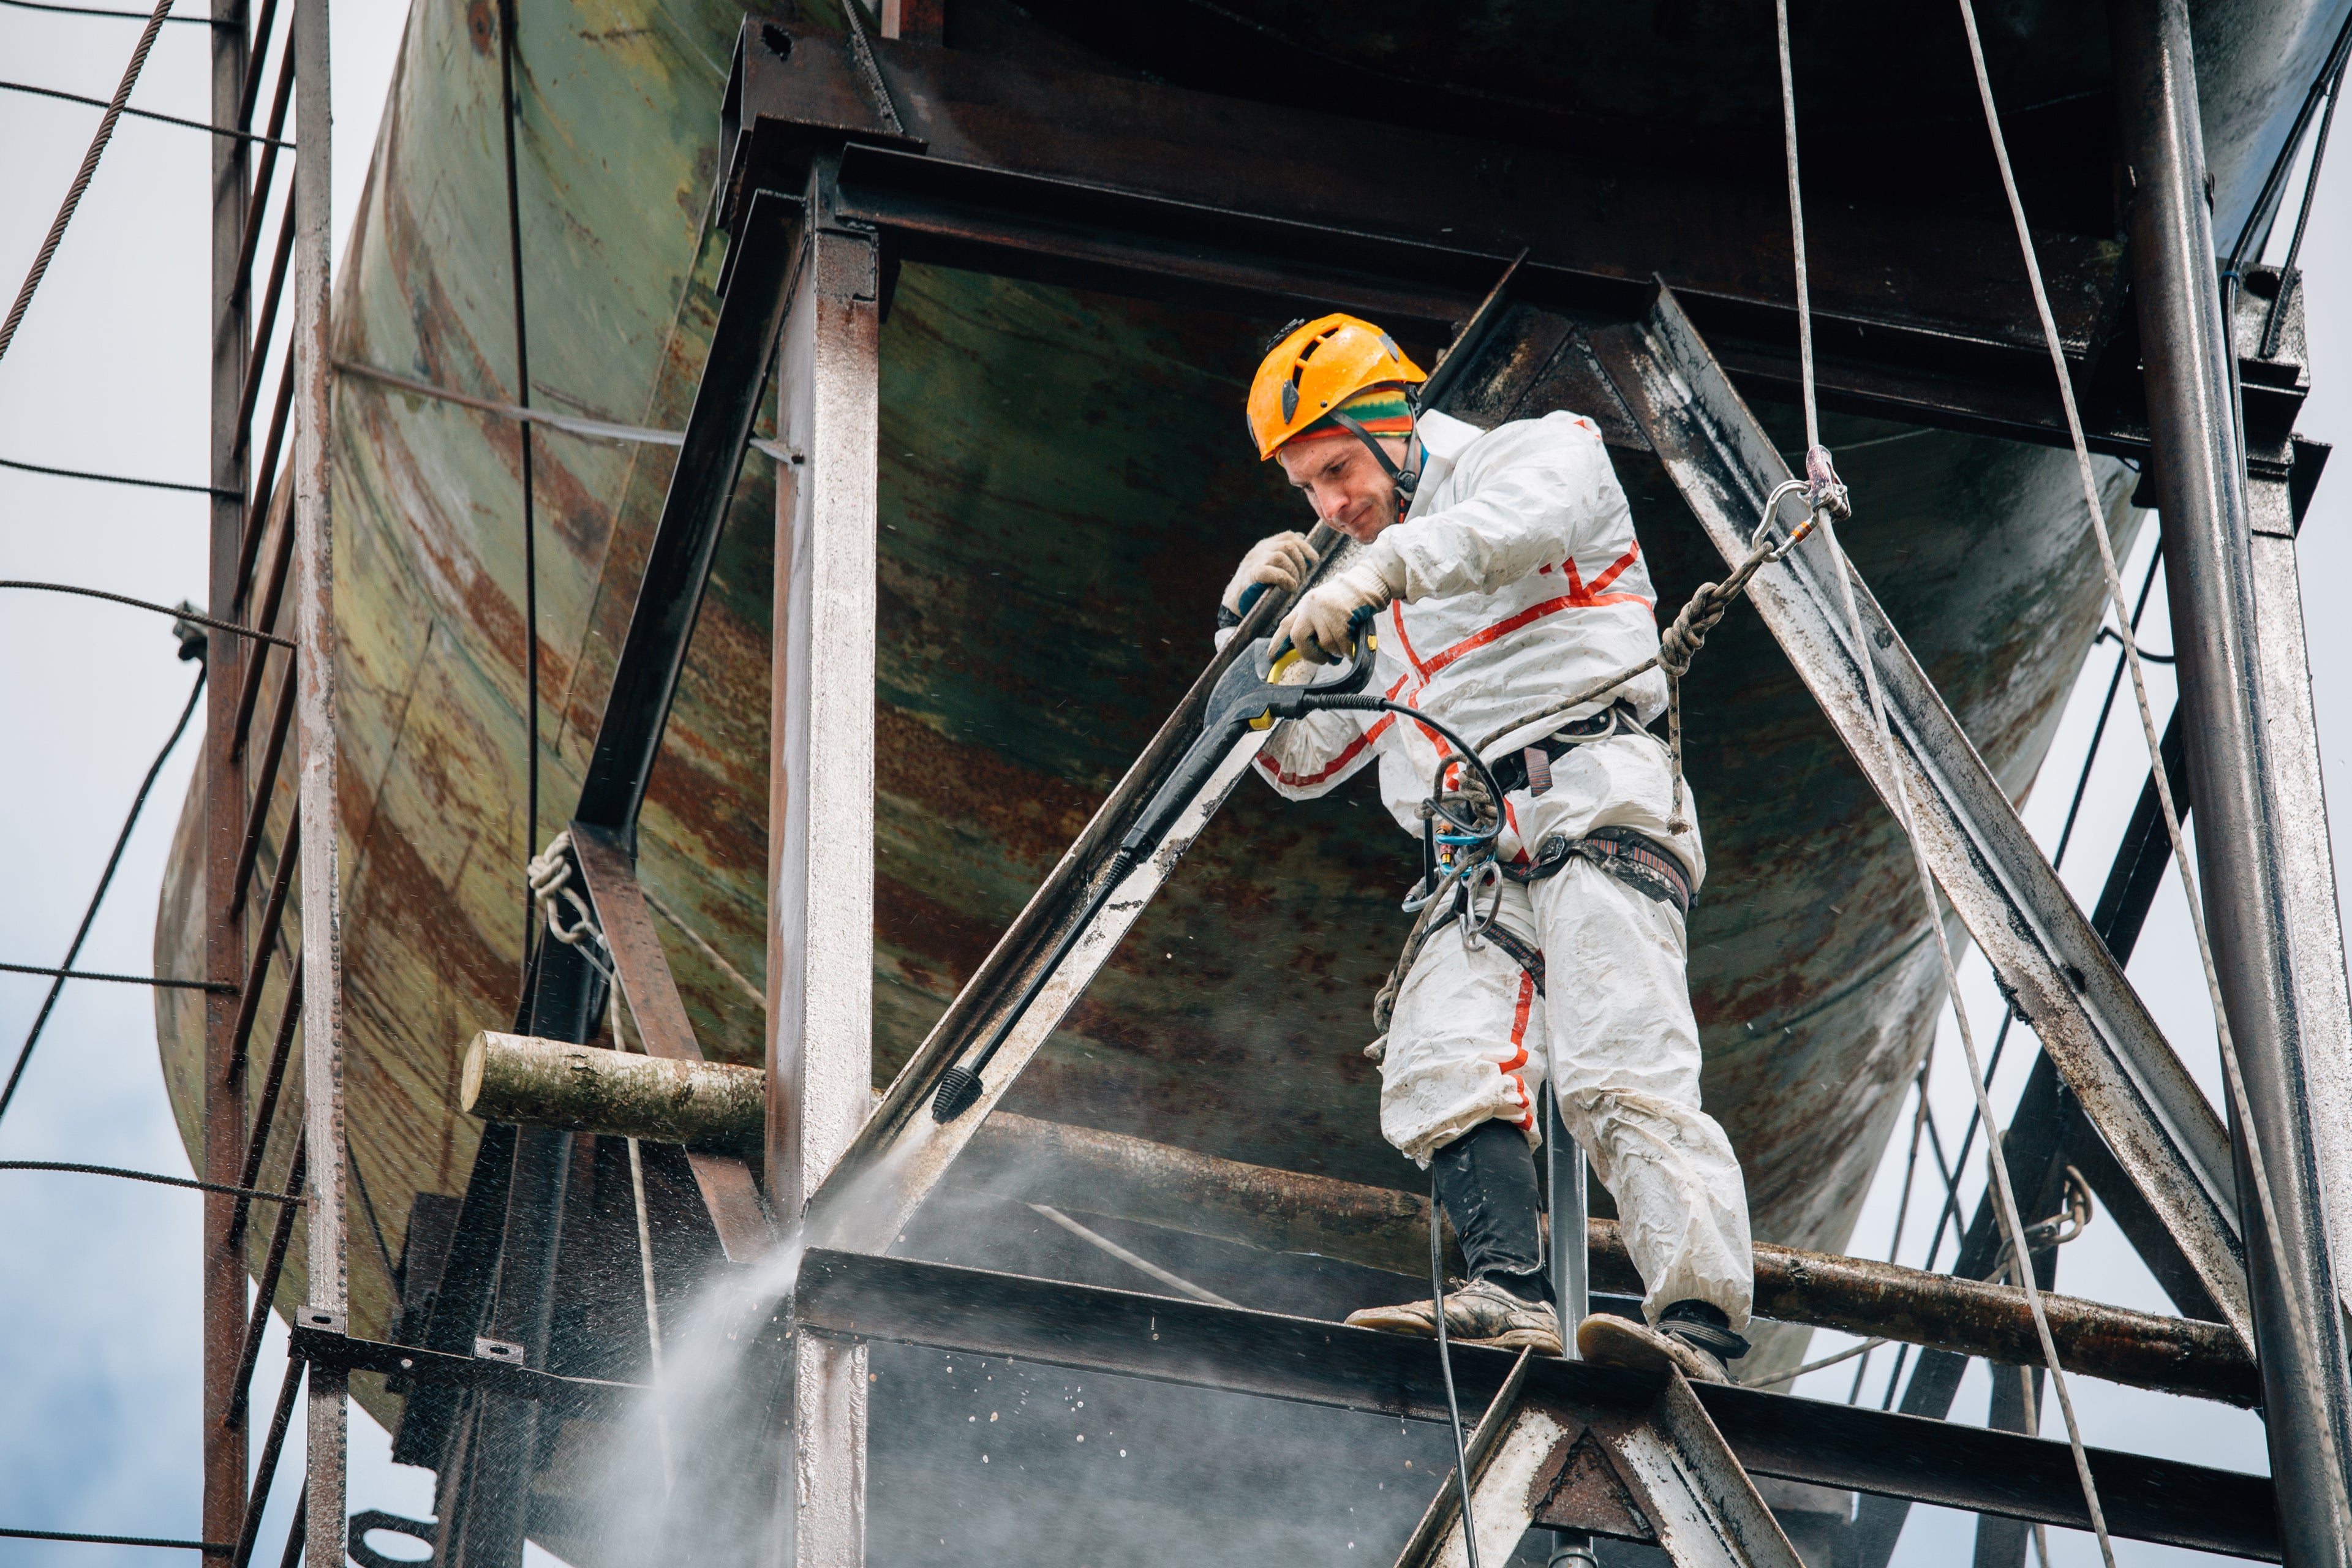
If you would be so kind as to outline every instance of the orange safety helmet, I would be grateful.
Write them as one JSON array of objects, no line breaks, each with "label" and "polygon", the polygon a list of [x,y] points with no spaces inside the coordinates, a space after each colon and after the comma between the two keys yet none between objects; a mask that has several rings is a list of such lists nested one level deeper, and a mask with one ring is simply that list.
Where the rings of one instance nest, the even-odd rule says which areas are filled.
[{"label": "orange safety helmet", "polygon": [[1383,330],[1347,314],[1333,314],[1288,328],[1264,359],[1255,377],[1246,403],[1247,423],[1262,460],[1353,395],[1377,385],[1419,384],[1428,379]]}]

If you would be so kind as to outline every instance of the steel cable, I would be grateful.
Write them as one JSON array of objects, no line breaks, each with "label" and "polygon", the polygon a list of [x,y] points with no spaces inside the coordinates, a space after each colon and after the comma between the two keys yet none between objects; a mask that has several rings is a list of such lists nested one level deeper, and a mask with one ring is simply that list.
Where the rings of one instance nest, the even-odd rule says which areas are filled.
[{"label": "steel cable", "polygon": [[[519,426],[523,538],[525,635],[526,784],[525,858],[529,859],[538,840],[540,784],[538,611],[532,425],[527,418]],[[530,388],[520,213],[514,79],[517,8],[512,0],[499,0],[506,190],[516,357],[517,408],[529,410]],[[525,898],[520,984],[528,987],[536,912],[530,895]]]},{"label": "steel cable", "polygon": [[114,95],[110,100],[77,174],[4,322],[0,321],[0,357],[4,357],[89,185],[173,0],[157,0]]},{"label": "steel cable", "polygon": [[284,1203],[295,1201],[297,1194],[133,1170],[84,1163],[20,1160],[0,1160],[0,1171],[18,1171],[98,1174],[144,1183],[184,1188],[240,1197]]},{"label": "steel cable", "polygon": [[[1817,507],[1815,515],[1831,559],[1855,658],[1862,671],[1898,819],[1911,853],[1918,889],[1933,932],[1970,1079],[1991,1147],[1990,1163],[2002,1228],[2015,1254],[2025,1255],[2025,1230],[2003,1160],[1981,1062],[1964,1002],[1930,865],[1920,841],[1901,756],[1891,731],[1885,696],[1853,593],[1853,572],[1842,549],[1829,509]],[[1809,437],[1808,468],[1818,447],[1818,420],[1811,369],[1810,310],[1806,289],[1801,194],[1798,168],[1788,0],[1776,0],[1788,175],[1804,372],[1804,412]],[[2116,1568],[2113,1546],[2041,1293],[2030,1268],[2021,1271],[2026,1298],[2065,1420],[2070,1447],[2105,1568]],[[1983,62],[1969,0],[1959,0],[1980,85],[1985,83]],[[2100,510],[2095,503],[2091,519],[2112,584],[2115,576]],[[2080,465],[2089,493],[2096,501],[2085,453]],[[2047,328],[2051,323],[2036,273],[2035,292]],[[1994,121],[1988,85],[1984,89],[1988,121]],[[2070,394],[2069,420],[2082,451]],[[2118,616],[2126,614],[2119,587],[2115,592]],[[2005,184],[2010,177],[2004,151],[2000,163]],[[2054,328],[2050,342],[2056,353]]]},{"label": "steel cable", "polygon": [[[2279,1275],[2290,1335],[2301,1345],[2315,1342],[2296,1296],[2263,1155],[2221,993],[2210,936],[2167,769],[2136,637],[2126,626],[2120,637],[2131,680],[2155,786],[2196,941],[2214,1021],[2231,1116],[2253,1184],[2265,1243]],[[2126,595],[2105,528],[2090,456],[2054,319],[1999,122],[1971,0],[1958,0],[1985,118],[2063,409],[2105,586],[2118,620],[2126,620]],[[2324,1412],[2327,1405],[2327,1391],[2306,1383],[2304,1394]],[[2055,1383],[2071,1434],[2074,1416],[2062,1376]],[[2007,1202],[2008,1184],[2005,1161],[1992,1161]],[[2344,1499],[2330,1492],[2341,1529]],[[2038,1303],[2039,1296],[2027,1269],[2029,1299]]]},{"label": "steel cable", "polygon": [[66,967],[40,966],[0,962],[0,973],[15,973],[67,980],[71,979],[139,985],[164,989],[199,990],[217,994],[236,994],[239,987],[232,983],[80,970]]},{"label": "steel cable", "polygon": [[[129,116],[204,132],[215,135],[290,150],[294,144],[235,128],[216,126],[205,121],[126,106],[120,111]],[[110,100],[33,84],[0,79],[0,89],[104,109],[110,107]]]},{"label": "steel cable", "polygon": [[[142,779],[61,967],[70,968],[90,930],[146,801],[164,764],[185,731],[205,689],[207,670],[200,660],[196,679],[178,720]],[[14,1064],[4,1089],[0,1088],[0,1118],[4,1118],[66,982],[62,975],[51,985]]]},{"label": "steel cable", "polygon": [[233,1543],[173,1539],[71,1532],[9,1527],[0,1527],[0,1538],[197,1551],[208,1555],[226,1556],[234,1551]]},{"label": "steel cable", "polygon": [[[146,20],[150,13],[125,9],[112,9],[49,3],[45,0],[0,0],[0,5],[29,11],[117,19]],[[213,26],[233,25],[206,16],[167,16],[165,20],[171,23]]]},{"label": "steel cable", "polygon": [[77,585],[29,580],[0,580],[0,589],[44,591],[99,599],[165,615],[178,619],[290,649],[296,646],[289,639],[252,628],[203,616],[185,606],[176,608],[106,591]]},{"label": "steel cable", "polygon": [[2345,67],[2339,64],[2329,86],[2327,102],[2317,129],[2304,192],[2288,250],[2281,265],[2277,291],[2266,313],[2258,348],[2258,357],[2268,361],[2275,353],[2279,328],[2287,300],[2298,279],[2296,263],[2308,224],[2335,113],[2339,103]]},{"label": "steel cable", "polygon": [[205,495],[223,499],[242,499],[242,491],[227,488],[69,469],[0,458],[0,467],[40,475]]}]

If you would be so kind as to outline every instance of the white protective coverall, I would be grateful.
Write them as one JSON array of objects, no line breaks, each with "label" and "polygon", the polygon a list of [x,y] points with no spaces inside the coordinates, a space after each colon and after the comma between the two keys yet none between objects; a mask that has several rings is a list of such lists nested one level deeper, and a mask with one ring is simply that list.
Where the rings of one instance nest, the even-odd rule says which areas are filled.
[{"label": "white protective coverall", "polygon": [[[1579,858],[1531,887],[1506,881],[1498,920],[1545,953],[1546,993],[1496,943],[1465,944],[1458,921],[1428,940],[1400,990],[1382,1059],[1381,1131],[1393,1145],[1426,1168],[1433,1152],[1488,1118],[1507,1121],[1539,1142],[1535,1095],[1550,1081],[1564,1121],[1616,1200],[1628,1249],[1646,1285],[1646,1317],[1686,1298],[1711,1302],[1743,1331],[1752,1301],[1752,1261],[1743,1175],[1724,1131],[1700,1107],[1700,1047],[1687,990],[1685,928],[1678,910]],[[1475,743],[1517,714],[1537,712],[1580,683],[1643,661],[1658,649],[1654,596],[1624,496],[1593,422],[1564,412],[1486,431],[1433,411],[1417,421],[1427,458],[1409,519],[1383,531],[1371,548],[1392,547],[1404,563],[1405,591],[1379,618],[1377,689],[1433,715]],[[1644,834],[1680,857],[1696,891],[1706,868],[1692,806],[1688,831],[1671,833],[1672,773],[1664,742],[1623,726],[1555,760],[1548,793],[1511,792],[1496,855],[1520,864],[1542,840],[1615,825]],[[1416,837],[1434,768],[1454,751],[1433,731],[1389,713],[1320,712],[1278,728],[1258,757],[1259,772],[1282,795],[1303,799],[1330,792],[1377,755],[1382,796],[1399,824]],[[1490,763],[1622,698],[1648,723],[1666,704],[1664,676],[1653,669],[1587,709],[1515,728],[1486,752]]]}]

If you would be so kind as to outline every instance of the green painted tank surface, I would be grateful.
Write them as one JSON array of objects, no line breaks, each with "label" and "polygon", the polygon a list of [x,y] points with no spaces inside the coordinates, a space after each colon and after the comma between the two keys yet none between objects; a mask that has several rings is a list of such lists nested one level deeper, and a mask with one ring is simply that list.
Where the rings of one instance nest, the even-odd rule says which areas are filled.
[{"label": "green painted tank surface", "polygon": [[[1206,658],[1217,591],[1249,541],[1309,519],[1242,439],[1241,394],[1272,322],[910,264],[881,333],[879,630],[874,819],[829,825],[876,837],[875,1081],[893,1074]],[[333,447],[337,583],[353,1332],[383,1338],[396,1311],[392,1275],[417,1194],[462,1193],[481,1129],[455,1107],[464,1045],[514,1015],[526,919],[522,862],[563,824],[603,702],[674,453],[544,432],[536,438],[541,795],[536,829],[527,820],[521,450],[515,425],[346,372],[337,382]],[[1691,920],[1691,982],[1706,1047],[1705,1093],[1746,1164],[1759,1238],[1841,1249],[1929,1037],[1942,987],[1895,831],[1752,611],[1734,609],[1686,688],[1690,776],[1710,844],[1711,876]],[[1405,931],[1395,901],[1418,863],[1364,778],[1322,801],[1290,806],[1245,784],[1007,1102],[1007,1108],[1283,1168],[1402,1188],[1420,1179],[1377,1135],[1369,1004]],[[679,428],[712,331],[722,237],[707,233],[720,91],[740,11],[714,0],[521,0],[519,42],[522,218],[534,405],[624,423]],[[1827,433],[1855,495],[1853,555],[2011,795],[2031,785],[2098,622],[2098,572],[2067,456],[1986,439],[1834,417]],[[335,299],[338,357],[483,398],[515,395],[494,5],[416,0]],[[644,816],[642,874],[650,892],[755,988],[762,980],[773,489],[769,458],[747,458]],[[1718,564],[1653,458],[1616,453],[1668,613]],[[665,946],[706,1052],[739,1063],[762,1058],[761,1005],[668,924]],[[200,799],[190,799],[158,923],[158,971],[185,973],[197,950]],[[194,1148],[201,1009],[173,992],[158,1000],[161,1045],[184,1134]],[[2121,550],[2137,523],[2111,465],[2111,530]],[[1801,444],[1790,411],[1765,409],[1785,447]],[[397,1403],[362,1377],[360,1397],[386,1420]],[[278,1301],[304,1300],[299,1245]],[[260,1010],[267,1037],[285,983],[280,963]],[[292,800],[281,778],[265,873]],[[267,1169],[284,1173],[289,1117]]]}]

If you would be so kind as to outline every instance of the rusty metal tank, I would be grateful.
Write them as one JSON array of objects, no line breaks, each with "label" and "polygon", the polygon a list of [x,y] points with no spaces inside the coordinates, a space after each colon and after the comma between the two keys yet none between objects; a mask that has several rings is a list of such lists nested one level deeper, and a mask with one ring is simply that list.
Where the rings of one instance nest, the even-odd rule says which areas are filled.
[{"label": "rusty metal tank", "polygon": [[[895,1071],[1203,661],[1217,590],[1247,542],[1305,519],[1239,437],[1241,394],[1271,322],[909,264],[882,330],[875,1030],[877,1083]],[[455,1106],[463,1046],[514,1013],[526,917],[522,868],[575,794],[673,452],[543,432],[537,442],[542,793],[536,835],[527,822],[519,427],[347,370],[337,385],[333,449],[338,586],[353,1332],[383,1338],[396,1311],[392,1276],[418,1195],[462,1192],[480,1129]],[[1746,1164],[1759,1237],[1814,1248],[1844,1246],[1942,998],[1895,830],[1768,636],[1735,609],[1688,686],[1689,772],[1710,840],[1711,877],[1691,920],[1691,981],[1706,1047],[1706,1093]],[[1377,807],[1369,780],[1303,806],[1245,785],[1008,1102],[1008,1108],[1269,1165],[1403,1188],[1418,1175],[1377,1136],[1368,1006],[1403,932],[1394,904],[1415,855]],[[707,232],[719,96],[740,11],[716,0],[612,0],[591,14],[556,0],[523,0],[519,42],[522,210],[536,405],[627,424],[678,428],[709,339],[722,239]],[[2034,779],[2098,619],[2097,569],[2063,453],[1833,416],[1827,434],[1856,497],[1852,553],[2007,788],[2021,797]],[[338,357],[483,398],[514,395],[494,6],[416,0],[335,299]],[[697,1032],[713,1057],[760,1061],[761,974],[773,485],[767,458],[748,458],[642,823],[643,874]],[[1614,92],[1664,124],[1697,68],[1741,86],[1692,132],[1728,140],[1771,118],[1769,8],[1660,3],[1620,8],[1599,38],[1497,3],[1442,10],[1394,3],[1296,58],[1338,64],[1420,106],[1538,96],[1601,109]],[[2231,227],[2284,136],[2298,77],[2235,64],[2324,49],[2334,19],[2311,7],[2205,7],[2254,22],[2218,31],[2209,137]],[[1039,9],[950,0],[951,47],[1037,49],[1132,70],[1153,46]],[[2054,103],[2104,82],[2096,10],[2052,5],[2000,24],[1995,67],[2030,60],[2035,90]],[[1624,449],[1616,458],[1669,607],[1715,563],[1654,460]],[[188,803],[158,920],[158,972],[193,972],[202,802]],[[194,1147],[201,1011],[181,993],[161,994],[158,1036],[184,1134]],[[1267,0],[1219,12],[1271,30],[1310,25],[1304,8]],[[1823,110],[1822,124],[1864,123],[1885,82]],[[1800,67],[1835,52],[1827,20],[1801,37]],[[1792,410],[1764,408],[1786,447],[1800,444]],[[383,1419],[395,1404],[366,1376],[354,1388]],[[281,778],[265,873],[291,802]],[[278,1300],[303,1300],[299,1246]],[[1958,116],[1944,71],[1929,115]],[[1169,75],[1209,68],[1170,43]],[[1737,23],[1739,48],[1692,42]],[[259,1013],[278,1017],[281,963]],[[2137,514],[2111,510],[2119,548]]]}]

